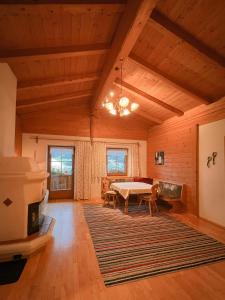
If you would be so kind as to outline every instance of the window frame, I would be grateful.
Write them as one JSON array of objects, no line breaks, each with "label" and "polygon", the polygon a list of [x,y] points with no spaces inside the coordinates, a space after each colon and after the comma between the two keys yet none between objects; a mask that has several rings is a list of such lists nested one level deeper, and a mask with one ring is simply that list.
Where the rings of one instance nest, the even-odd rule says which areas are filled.
[{"label": "window frame", "polygon": [[[126,148],[111,147],[107,147],[106,150],[106,170],[107,176],[128,176],[128,148],[124,147]],[[124,174],[118,173],[110,173],[108,169],[108,150],[117,150],[122,151],[120,150],[124,151],[124,150],[126,151],[125,160],[125,172]]]}]

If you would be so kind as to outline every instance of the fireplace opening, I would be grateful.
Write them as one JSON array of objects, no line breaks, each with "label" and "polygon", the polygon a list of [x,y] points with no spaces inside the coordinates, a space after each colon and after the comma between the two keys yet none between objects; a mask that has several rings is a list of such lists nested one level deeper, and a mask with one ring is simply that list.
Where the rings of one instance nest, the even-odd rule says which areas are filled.
[{"label": "fireplace opening", "polygon": [[40,212],[40,202],[36,202],[28,205],[28,226],[27,231],[29,236],[30,235],[34,233],[39,232],[39,230],[42,224],[44,217]]}]

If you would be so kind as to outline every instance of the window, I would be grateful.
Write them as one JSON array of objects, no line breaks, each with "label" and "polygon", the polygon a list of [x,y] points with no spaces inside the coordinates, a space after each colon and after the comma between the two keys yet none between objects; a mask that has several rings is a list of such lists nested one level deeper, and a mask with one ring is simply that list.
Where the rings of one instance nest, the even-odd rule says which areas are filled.
[{"label": "window", "polygon": [[51,159],[51,174],[54,175],[58,175],[62,176],[67,175],[72,175],[73,163],[73,148],[59,147],[51,147],[50,151]]},{"label": "window", "polygon": [[[74,156],[74,148],[72,147],[56,146],[49,146],[48,169],[50,176],[48,179],[48,183],[49,183],[48,187],[50,191],[50,197],[52,193],[53,193],[61,191],[68,191],[68,195],[73,195],[73,176],[74,160],[73,162]],[[65,192],[65,197],[67,197]]]},{"label": "window", "polygon": [[107,148],[107,162],[106,160],[107,166],[107,175],[127,175],[127,165],[128,149],[124,148],[125,149],[111,148]]}]

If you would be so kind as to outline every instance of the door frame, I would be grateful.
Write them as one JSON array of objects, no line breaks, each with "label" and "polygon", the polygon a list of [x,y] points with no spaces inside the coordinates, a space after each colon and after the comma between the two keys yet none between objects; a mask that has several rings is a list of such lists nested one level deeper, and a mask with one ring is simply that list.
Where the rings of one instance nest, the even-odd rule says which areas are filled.
[{"label": "door frame", "polygon": [[[74,199],[74,178],[75,178],[74,174],[74,170],[75,152],[75,146],[53,145],[48,145],[47,154],[47,168],[49,175],[47,179],[47,187],[49,191],[49,199]],[[72,173],[72,187],[71,191],[65,191],[61,190],[52,192],[50,190],[51,170],[51,162],[50,149],[55,147],[56,148],[68,148],[73,149],[72,164],[72,168],[73,172]]]}]

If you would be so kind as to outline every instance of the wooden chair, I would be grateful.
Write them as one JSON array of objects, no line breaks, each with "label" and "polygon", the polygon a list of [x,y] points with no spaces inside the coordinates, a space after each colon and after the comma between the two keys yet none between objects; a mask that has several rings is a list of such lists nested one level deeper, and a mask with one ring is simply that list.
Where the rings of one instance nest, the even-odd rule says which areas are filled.
[{"label": "wooden chair", "polygon": [[107,201],[109,205],[111,200],[113,202],[113,206],[114,210],[116,208],[117,198],[117,193],[115,191],[109,190],[110,191],[106,191],[104,194],[104,204],[102,205],[106,205]]},{"label": "wooden chair", "polygon": [[153,185],[151,190],[151,194],[144,194],[139,196],[140,201],[139,204],[139,208],[142,203],[142,201],[145,201],[145,205],[148,201],[149,206],[149,210],[151,217],[152,215],[152,209],[156,211],[157,212],[158,212],[158,208],[156,202],[157,198],[157,194],[159,186],[159,184],[154,184],[156,185]]}]

